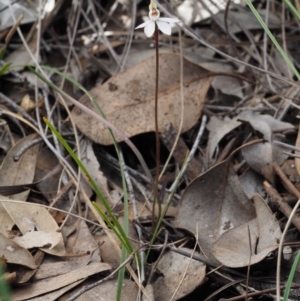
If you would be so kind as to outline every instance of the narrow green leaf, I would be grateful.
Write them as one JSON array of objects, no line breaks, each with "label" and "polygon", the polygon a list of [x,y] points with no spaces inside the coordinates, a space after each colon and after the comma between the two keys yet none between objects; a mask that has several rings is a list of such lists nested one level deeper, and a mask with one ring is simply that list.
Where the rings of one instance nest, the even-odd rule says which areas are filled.
[{"label": "narrow green leaf", "polygon": [[286,286],[284,293],[283,301],[287,301],[289,296],[293,280],[298,266],[300,261],[300,252],[299,250],[296,256],[288,278]]},{"label": "narrow green leaf", "polygon": [[247,4],[267,34],[277,49],[285,60],[288,65],[291,69],[296,77],[297,77],[298,81],[300,81],[300,75],[298,71],[288,56],[279,44],[276,39],[267,26],[261,17],[258,12],[253,5],[251,1],[252,0],[245,0]]},{"label": "narrow green leaf", "polygon": [[0,76],[7,72],[12,64],[13,63],[7,63],[1,67],[0,70]]},{"label": "narrow green leaf", "polygon": [[10,296],[10,290],[8,285],[6,281],[5,281],[3,268],[0,262],[0,300],[5,301],[10,301],[12,300]]}]

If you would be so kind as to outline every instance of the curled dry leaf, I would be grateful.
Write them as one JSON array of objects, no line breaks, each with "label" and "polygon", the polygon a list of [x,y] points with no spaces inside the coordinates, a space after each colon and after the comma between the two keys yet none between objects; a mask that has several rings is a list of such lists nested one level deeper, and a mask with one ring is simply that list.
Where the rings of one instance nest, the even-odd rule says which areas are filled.
[{"label": "curled dry leaf", "polygon": [[[19,161],[14,161],[14,156],[35,139],[37,138],[37,134],[31,134],[20,140],[12,147],[6,156],[1,166],[0,171],[0,180],[1,186],[9,186],[21,184],[28,184],[32,183],[34,176],[37,157],[40,148],[40,144],[37,144],[24,151]],[[22,201],[26,201],[29,191],[29,190],[22,193],[12,195],[11,194],[9,198]]]},{"label": "curled dry leaf", "polygon": [[206,154],[207,159],[209,166],[211,166],[215,164],[214,154],[217,146],[222,139],[222,138],[240,125],[242,123],[234,119],[230,119],[229,117],[225,117],[223,120],[213,115],[210,119],[208,125],[207,123],[207,128],[209,132],[209,137]]},{"label": "curled dry leaf", "polygon": [[[211,262],[217,265],[221,263],[230,267],[242,267],[259,262],[263,259],[272,251],[277,248],[281,233],[278,223],[269,208],[261,197],[256,193],[253,198],[254,204],[246,197],[241,188],[238,178],[228,160],[223,162],[215,166],[193,181],[186,189],[182,198],[179,208],[176,222],[176,226],[187,229],[196,234],[196,225],[202,230],[198,232],[198,238],[201,249]],[[249,241],[248,230],[249,228],[251,238],[251,242]]]},{"label": "curled dry leaf", "polygon": [[20,265],[25,266],[31,269],[33,269],[37,268],[35,261],[33,257],[30,252],[11,240],[0,233],[0,251],[1,257],[3,257],[7,262],[7,263]]},{"label": "curled dry leaf", "polygon": [[265,143],[261,143],[245,147],[242,149],[242,153],[244,158],[250,167],[257,172],[265,177],[269,182],[274,183],[274,173],[272,163],[273,162],[273,158],[272,145],[268,142],[263,142]]},{"label": "curled dry leaf", "polygon": [[[110,122],[125,133],[126,137],[130,137],[138,134],[155,130],[154,117],[155,68],[155,57],[151,57],[132,68],[111,78],[102,85],[94,88],[90,92]],[[180,57],[175,54],[160,54],[159,59],[159,102],[158,107],[159,131],[163,132],[166,125],[172,123],[175,131],[179,130],[181,112],[180,93]],[[182,132],[189,130],[197,121],[200,117],[203,105],[211,80],[210,73],[204,69],[184,59],[183,67],[184,91],[184,119]],[[98,121],[93,119],[78,108],[74,108],[72,112],[75,122],[81,132],[97,143],[108,145],[113,143],[110,134],[105,125]],[[97,113],[97,111],[86,94],[79,101]],[[117,141],[121,141],[120,137],[116,136]]]},{"label": "curled dry leaf", "polygon": [[[41,207],[35,205],[30,203],[16,202],[9,202],[7,198],[1,196],[0,199],[5,201],[1,203],[11,218],[21,231],[24,236],[28,231],[38,230],[48,232],[55,231],[59,229],[57,224],[54,219],[51,215],[45,208]],[[65,249],[62,234],[58,233],[60,237],[60,241],[55,247],[51,249],[47,248],[43,248],[43,251],[57,256],[61,256],[65,255]]]},{"label": "curled dry leaf", "polygon": [[272,138],[274,132],[282,132],[286,130],[294,129],[293,125],[289,123],[280,121],[271,116],[266,114],[262,115],[256,113],[252,111],[244,111],[236,118],[243,121],[247,122],[251,125],[253,129],[261,133],[266,141],[265,143],[257,144],[243,148],[242,152],[245,159],[250,167],[257,172],[263,175],[269,182],[274,183],[274,173],[273,169],[272,164],[274,160],[274,152],[276,153],[277,149],[273,149],[272,144],[273,136]]},{"label": "curled dry leaf", "polygon": [[108,270],[112,267],[105,263],[91,263],[90,265],[82,267],[76,270],[58,276],[35,282],[29,286],[19,287],[20,288],[15,288],[12,294],[12,299],[17,301],[18,300],[27,300],[34,297],[56,290],[71,284],[77,281],[98,273]]},{"label": "curled dry leaf", "polygon": [[175,225],[180,228],[184,228],[195,234],[197,233],[196,228],[198,224],[198,237],[201,249],[210,261],[219,266],[219,261],[217,261],[211,251],[212,246],[219,238],[222,234],[231,229],[242,225],[253,220],[256,216],[253,205],[244,193],[240,185],[238,177],[228,161],[223,161],[206,172],[194,180],[185,190],[180,203],[176,220]]},{"label": "curled dry leaf", "polygon": [[[153,283],[155,299],[157,301],[169,301],[174,293],[175,291],[176,293],[172,300],[177,300],[189,294],[196,288],[202,284],[205,278],[206,272],[206,265],[201,262],[179,254],[174,252],[169,251],[163,255],[157,266],[158,271],[163,274],[163,277],[160,277]],[[189,253],[192,251],[188,249]],[[177,293],[176,291],[177,287],[178,288]]]},{"label": "curled dry leaf", "polygon": [[[117,285],[116,280],[108,280],[103,283],[84,293],[75,300],[80,301],[87,301],[85,300],[94,301],[115,301],[116,297]],[[123,285],[121,295],[121,301],[128,301],[137,300],[138,292],[138,288],[136,284],[132,281],[128,279],[123,279]],[[71,297],[76,292],[84,286],[93,284],[95,282],[92,280],[88,280],[77,287],[71,292],[67,294],[61,299],[58,300],[64,301]]]},{"label": "curled dry leaf", "polygon": [[22,236],[18,236],[13,239],[14,242],[26,249],[37,248],[47,247],[50,250],[58,244],[61,240],[61,234],[55,231],[48,232],[40,231],[31,231],[26,233],[26,234]]},{"label": "curled dry leaf", "polygon": [[[212,247],[212,251],[214,255],[223,265],[234,268],[243,267],[257,263],[264,259],[268,254],[278,248],[278,244],[282,234],[278,222],[265,202],[257,193],[253,198],[255,208],[257,216],[256,218],[240,226],[228,231],[221,236]],[[249,238],[249,233],[250,235],[250,241]]]},{"label": "curled dry leaf", "polygon": [[263,196],[265,195],[265,191],[262,184],[264,179],[262,176],[251,169],[247,169],[239,178],[241,186],[242,186],[243,190],[248,198],[250,199],[256,194]]}]

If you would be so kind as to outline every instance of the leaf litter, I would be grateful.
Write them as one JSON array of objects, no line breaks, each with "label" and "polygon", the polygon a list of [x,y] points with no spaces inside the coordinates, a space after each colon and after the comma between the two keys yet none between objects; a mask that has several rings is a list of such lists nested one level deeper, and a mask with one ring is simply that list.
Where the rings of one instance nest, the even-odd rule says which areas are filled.
[{"label": "leaf litter", "polygon": [[[120,137],[116,136],[127,166],[127,176],[132,182],[129,209],[129,238],[135,252],[147,251],[152,237],[152,217],[165,210],[166,214],[151,251],[141,270],[137,270],[137,263],[129,261],[120,300],[204,300],[214,294],[218,299],[245,298],[246,292],[254,300],[267,300],[266,289],[275,289],[273,281],[277,267],[272,257],[282,256],[277,251],[286,221],[299,197],[300,168],[299,153],[298,89],[292,83],[292,74],[278,52],[265,40],[263,31],[253,15],[241,3],[231,4],[227,14],[222,3],[182,1],[171,8],[165,0],[159,11],[179,16],[184,34],[180,38],[178,28],[173,28],[173,36],[160,35],[159,74],[159,130],[161,137],[161,166],[166,161],[176,136],[180,135],[173,155],[159,183],[159,201],[152,215],[153,189],[138,160]],[[151,171],[155,168],[154,112],[155,64],[153,41],[136,31],[131,31],[147,13],[149,2],[141,0],[135,10],[131,1],[81,1],[79,9],[72,3],[46,1],[48,12],[41,16],[41,31],[36,26],[39,10],[35,1],[29,9],[22,3],[12,4],[12,11],[22,10],[25,16],[17,21],[8,14],[8,6],[1,8],[0,50],[5,49],[2,65],[11,62],[18,67],[0,74],[1,127],[0,210],[0,255],[6,278],[15,275],[11,284],[12,300],[67,300],[84,287],[91,285],[100,279],[104,282],[84,293],[77,300],[115,300],[117,278],[104,278],[120,266],[120,242],[88,207],[90,200],[105,209],[95,195],[85,174],[80,174],[76,166],[39,120],[46,115],[81,158],[87,169],[103,193],[120,223],[124,224],[125,212],[122,179],[111,136],[105,125],[58,95],[52,88],[33,76],[24,66],[35,61],[60,70],[77,80],[89,91],[110,122],[130,138],[139,150]],[[280,40],[284,40],[290,58],[297,63],[299,48],[296,27],[280,19],[277,4],[269,9],[262,2],[258,11]],[[63,90],[96,113],[88,94],[48,71],[37,69]],[[299,217],[294,215],[289,233],[284,238],[285,245],[291,245],[290,254],[292,259],[299,249]],[[173,183],[183,164],[189,164],[167,209],[166,204]],[[282,262],[281,282],[285,283],[292,261],[287,257]],[[26,35],[27,48],[15,33],[18,25]],[[264,72],[257,72],[237,60],[259,67],[264,66]],[[183,53],[183,91],[181,87],[180,49]],[[299,300],[299,290],[293,289],[290,300]],[[190,163],[186,163],[187,155],[195,147],[196,151]],[[202,125],[204,130],[199,141],[195,140]],[[34,53],[39,49],[36,59],[27,52],[28,48]],[[283,22],[286,36],[279,33]],[[205,114],[208,118],[207,125],[203,120]],[[66,31],[63,23],[71,25]],[[181,113],[181,100],[185,109]],[[66,170],[73,169],[72,176]],[[295,283],[300,281],[296,274]],[[38,92],[35,98],[35,84]]]}]

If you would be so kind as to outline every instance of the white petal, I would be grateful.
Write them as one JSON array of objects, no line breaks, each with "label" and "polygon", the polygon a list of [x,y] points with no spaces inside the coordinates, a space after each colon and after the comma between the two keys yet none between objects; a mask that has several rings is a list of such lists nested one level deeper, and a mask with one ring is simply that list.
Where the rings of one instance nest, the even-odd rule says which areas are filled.
[{"label": "white petal", "polygon": [[180,22],[180,20],[175,18],[165,18],[163,17],[158,19],[161,21],[171,23]]},{"label": "white petal", "polygon": [[144,31],[147,37],[151,37],[154,33],[155,29],[155,23],[156,22],[152,21],[146,25],[144,29]]},{"label": "white petal", "polygon": [[167,23],[159,20],[156,21],[156,22],[158,26],[158,27],[164,34],[171,35],[171,28],[170,24]]},{"label": "white petal", "polygon": [[146,25],[153,21],[149,20],[145,22],[136,27],[135,29],[144,28],[146,26],[148,26]]}]

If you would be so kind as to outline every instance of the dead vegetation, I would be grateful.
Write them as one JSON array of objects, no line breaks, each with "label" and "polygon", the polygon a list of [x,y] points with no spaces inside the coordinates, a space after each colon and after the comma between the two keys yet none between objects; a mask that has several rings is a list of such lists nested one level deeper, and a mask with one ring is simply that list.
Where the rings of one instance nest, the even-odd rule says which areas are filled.
[{"label": "dead vegetation", "polygon": [[[92,1],[48,1],[0,1],[0,48],[3,55],[0,70],[1,132],[0,203],[0,253],[5,279],[10,283],[12,300],[116,300],[118,271],[126,264],[126,272],[120,300],[156,300],[276,300],[276,271],[280,276],[279,286],[282,294],[294,259],[299,249],[300,222],[297,209],[300,197],[300,179],[299,86],[295,76],[244,2],[223,3],[202,0],[160,1],[158,5],[162,15],[178,17],[182,22],[172,28],[172,36],[159,34],[159,104],[158,113],[161,148],[161,170],[158,201],[152,213],[153,183],[155,176],[154,98],[155,84],[155,52],[152,38],[146,38],[142,30],[133,30],[148,14],[148,1],[140,0]],[[258,1],[253,3],[298,70],[299,66],[299,20],[280,2]],[[129,240],[134,251],[124,263],[120,263],[121,242],[91,204],[93,200],[105,213],[106,208],[90,186],[91,178],[95,181],[119,222],[123,224],[126,217],[125,199],[129,196]],[[44,116],[50,121],[80,158],[89,173],[84,175],[43,121]],[[300,300],[299,273],[297,268],[289,300]],[[158,234],[153,239],[152,216],[159,217],[164,215]],[[119,163],[108,125],[114,133],[122,155]],[[127,190],[123,189],[120,165],[124,168]],[[183,167],[186,171],[178,184],[175,180]],[[101,115],[91,100],[91,95],[106,116]],[[140,254],[142,265],[135,261],[135,254]],[[132,145],[136,147],[142,157],[137,157]]]}]

